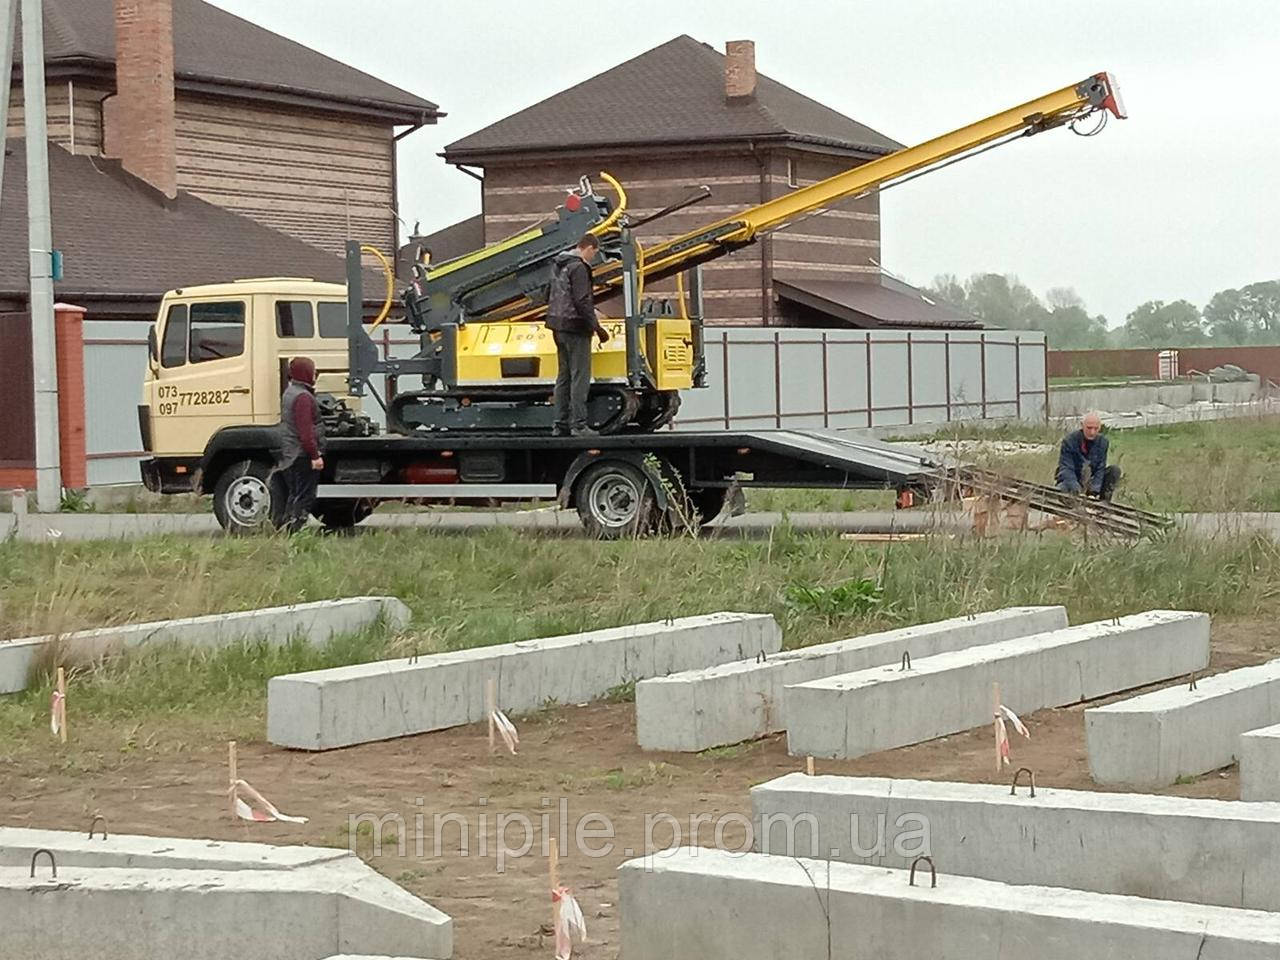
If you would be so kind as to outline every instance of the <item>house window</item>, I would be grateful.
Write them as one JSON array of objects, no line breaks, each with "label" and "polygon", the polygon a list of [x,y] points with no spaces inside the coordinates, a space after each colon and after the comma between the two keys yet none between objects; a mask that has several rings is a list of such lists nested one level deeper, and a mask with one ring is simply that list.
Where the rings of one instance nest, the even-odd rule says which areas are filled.
[{"label": "house window", "polygon": [[787,179],[789,188],[797,188],[798,184],[796,166],[795,160],[791,158],[787,158]]},{"label": "house window", "polygon": [[241,301],[193,303],[189,309],[190,338],[189,357],[191,362],[196,363],[239,356],[244,353],[245,327],[245,304]]},{"label": "house window", "polygon": [[322,338],[346,338],[347,328],[346,304],[342,302],[320,302],[318,306],[319,334]]},{"label": "house window", "polygon": [[161,351],[161,365],[166,368],[181,366],[186,363],[188,331],[188,309],[186,304],[176,304],[169,307],[165,325]]},{"label": "house window", "polygon": [[282,338],[310,338],[314,336],[314,323],[311,303],[307,301],[277,301],[276,306],[276,315],[277,335]]}]

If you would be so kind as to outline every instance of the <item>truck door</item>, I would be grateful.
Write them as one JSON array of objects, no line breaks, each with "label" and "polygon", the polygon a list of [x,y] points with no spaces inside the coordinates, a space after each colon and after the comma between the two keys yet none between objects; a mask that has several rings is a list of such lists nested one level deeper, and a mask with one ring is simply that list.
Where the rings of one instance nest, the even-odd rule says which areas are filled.
[{"label": "truck door", "polygon": [[159,456],[201,455],[210,437],[223,426],[252,422],[252,362],[250,338],[246,336],[247,302],[239,298],[191,302],[171,302],[162,320],[163,329],[159,331],[160,361],[153,388],[152,414],[153,448]]}]

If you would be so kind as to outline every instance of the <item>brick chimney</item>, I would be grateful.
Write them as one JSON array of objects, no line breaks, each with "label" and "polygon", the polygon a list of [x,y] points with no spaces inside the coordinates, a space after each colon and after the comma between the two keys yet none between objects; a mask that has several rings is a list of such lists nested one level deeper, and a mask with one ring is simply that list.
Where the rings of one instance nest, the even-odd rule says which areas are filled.
[{"label": "brick chimney", "polygon": [[177,193],[172,0],[114,0],[116,47],[116,94],[104,103],[104,151],[108,156],[119,158],[127,171],[146,181],[171,200]]},{"label": "brick chimney", "polygon": [[725,96],[729,101],[751,98],[755,95],[757,80],[755,66],[755,51],[754,42],[750,40],[727,41],[726,48],[725,71]]}]

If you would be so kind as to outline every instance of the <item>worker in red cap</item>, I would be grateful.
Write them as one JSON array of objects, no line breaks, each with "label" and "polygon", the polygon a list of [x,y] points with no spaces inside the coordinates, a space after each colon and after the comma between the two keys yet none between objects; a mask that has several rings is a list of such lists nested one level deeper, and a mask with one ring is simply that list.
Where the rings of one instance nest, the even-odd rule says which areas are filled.
[{"label": "worker in red cap", "polygon": [[290,360],[288,371],[290,381],[282,396],[281,405],[282,444],[279,470],[284,480],[287,493],[284,515],[284,529],[294,533],[305,525],[315,501],[320,472],[325,468],[322,453],[324,440],[323,427],[315,394],[316,369],[314,361],[307,357],[296,357]]}]

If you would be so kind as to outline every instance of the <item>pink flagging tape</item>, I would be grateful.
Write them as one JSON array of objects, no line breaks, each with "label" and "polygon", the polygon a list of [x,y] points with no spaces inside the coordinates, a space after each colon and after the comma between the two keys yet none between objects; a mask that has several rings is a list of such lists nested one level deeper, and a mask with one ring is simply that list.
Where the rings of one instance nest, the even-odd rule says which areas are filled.
[{"label": "pink flagging tape", "polygon": [[1001,760],[1005,766],[1010,765],[1010,742],[1006,727],[1006,719],[1013,725],[1016,731],[1026,738],[1030,739],[1029,731],[1013,711],[1001,704],[995,717],[997,744]]},{"label": "pink flagging tape", "polygon": [[[240,819],[253,822],[269,822],[278,821],[299,824],[308,823],[308,818],[285,815],[253,787],[243,780],[237,780],[229,787],[233,795],[236,814]],[[241,792],[257,805],[253,806],[240,797]]]},{"label": "pink flagging tape", "polygon": [[51,698],[51,707],[50,728],[53,735],[57,737],[65,724],[66,710],[66,698],[64,694],[54,689]]},{"label": "pink flagging tape", "polygon": [[559,903],[559,916],[555,932],[555,960],[570,960],[572,949],[572,938],[576,934],[580,942],[585,941],[587,934],[585,920],[579,905],[567,887],[559,886],[552,891],[552,900]]},{"label": "pink flagging tape", "polygon": [[492,714],[492,719],[510,753],[516,755],[519,743],[518,731],[514,725],[501,710],[495,709]]}]

